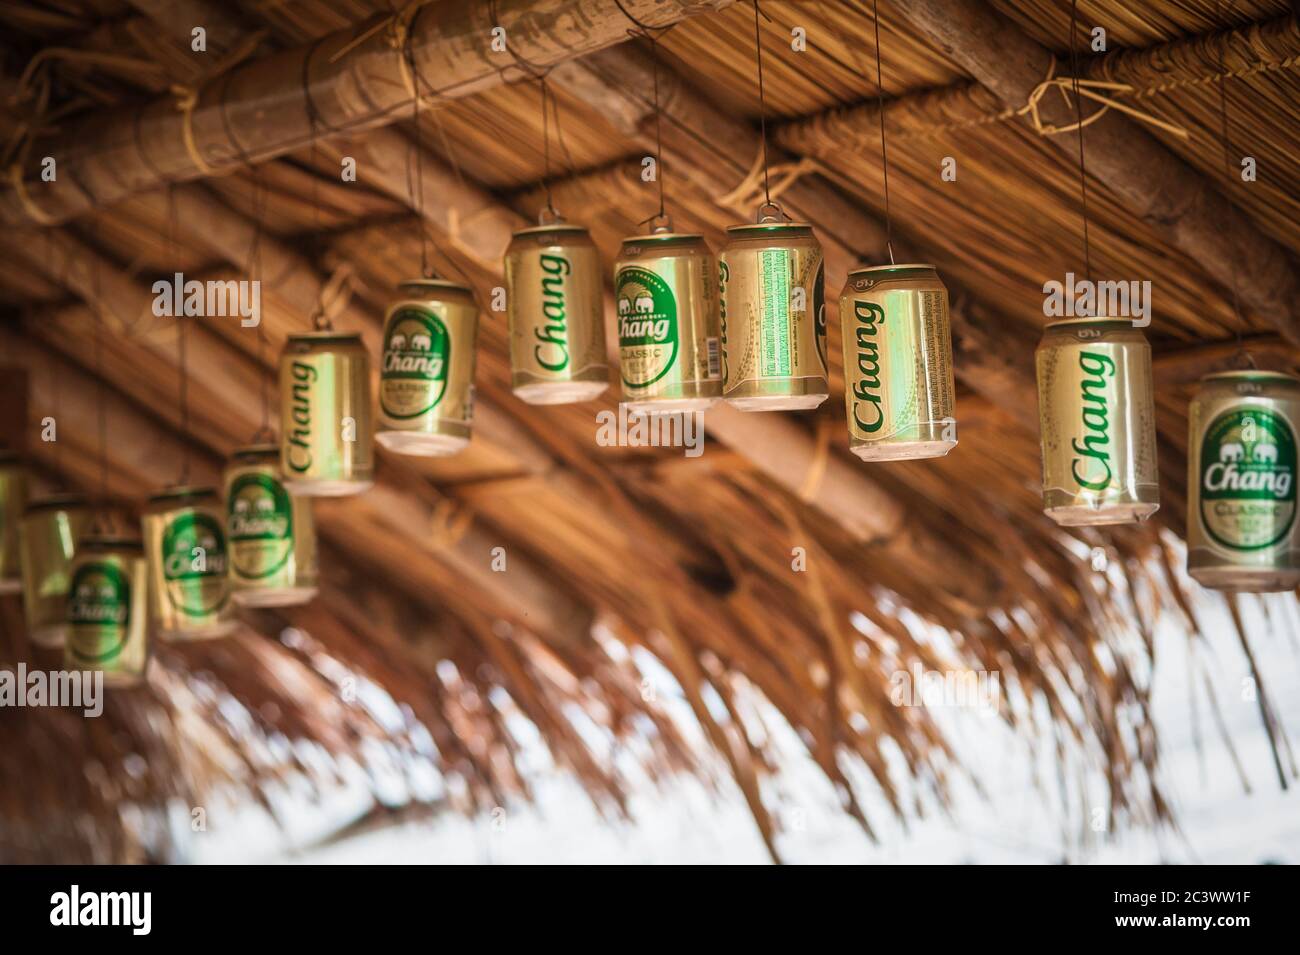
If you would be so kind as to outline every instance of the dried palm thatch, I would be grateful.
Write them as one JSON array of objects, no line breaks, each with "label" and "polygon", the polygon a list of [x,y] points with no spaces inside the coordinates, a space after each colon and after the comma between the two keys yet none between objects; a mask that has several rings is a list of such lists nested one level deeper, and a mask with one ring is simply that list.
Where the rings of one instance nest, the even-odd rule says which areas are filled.
[{"label": "dried palm thatch", "polygon": [[[1168,616],[1196,636],[1198,603],[1173,568],[1185,509],[1186,403],[1196,376],[1232,361],[1237,329],[1225,276],[1236,276],[1248,337],[1260,363],[1296,367],[1293,259],[1300,251],[1295,194],[1299,31],[1285,4],[1082,3],[1082,21],[1107,27],[1109,53],[1084,55],[1087,75],[1128,82],[1128,99],[1190,134],[1147,128],[1123,156],[1116,114],[1088,128],[1115,156],[1101,157],[1089,204],[1096,275],[1153,277],[1163,506],[1155,525],[1066,534],[1040,515],[1031,353],[1041,325],[1041,282],[1079,268],[1078,178],[1067,151],[1027,124],[1016,97],[1065,51],[1070,5],[1054,0],[881,4],[894,250],[935,262],[953,290],[962,443],[947,460],[865,468],[845,453],[839,402],[800,417],[709,412],[706,456],[594,445],[595,413],[615,400],[538,410],[512,399],[502,317],[486,312],[479,337],[475,445],[455,459],[421,462],[382,454],[374,492],[318,507],[327,576],[321,600],[306,609],[250,616],[240,636],[211,647],[162,649],[147,689],[112,696],[101,722],[51,710],[1,711],[4,771],[34,782],[0,796],[0,854],[17,859],[168,859],[184,849],[176,827],[223,795],[274,807],[284,786],[323,790],[354,771],[406,780],[405,798],[474,813],[531,794],[520,724],[533,724],[557,766],[575,775],[606,814],[625,815],[630,790],[687,772],[720,786],[724,766],[778,858],[766,702],[792,726],[853,817],[870,833],[863,778],[901,815],[945,795],[963,763],[926,709],[891,702],[891,676],[912,665],[999,672],[1005,720],[1035,746],[1083,758],[1060,762],[1063,790],[1090,772],[1105,778],[1111,826],[1169,822],[1147,696],[1154,628]],[[62,1],[5,6],[3,135],[12,179],[0,196],[0,299],[13,311],[0,330],[6,363],[29,371],[28,431],[58,407],[60,442],[23,442],[47,483],[99,488],[96,406],[109,401],[108,490],[135,499],[181,472],[214,481],[224,457],[258,428],[277,350],[320,304],[375,348],[384,302],[429,251],[436,268],[485,292],[498,285],[505,241],[545,203],[543,133],[537,76],[544,68],[561,116],[551,155],[556,203],[589,227],[607,258],[655,204],[640,161],[654,146],[655,51],[662,102],[663,172],[675,221],[718,242],[725,226],[750,216],[759,139],[753,77],[753,11],[748,5],[552,0],[386,4]],[[781,201],[823,236],[832,296],[856,262],[881,260],[886,240],[870,9],[861,2],[768,3],[761,26]],[[261,329],[204,319],[187,334],[189,415],[180,417],[178,326],[149,310],[151,278],[178,271],[195,278],[258,277],[265,283]],[[1203,225],[1222,204],[1216,85],[1228,72],[1233,144],[1259,159],[1259,182],[1232,190],[1236,233],[1252,262],[1205,260],[1223,246]],[[989,25],[1021,59],[980,69],[936,27],[946,13]],[[1165,194],[1135,202],[1132,177],[1144,154],[1179,172]],[[1283,786],[1296,771],[1266,691],[1258,699]],[[4,604],[3,659],[32,661],[13,602]],[[700,724],[698,735],[663,704],[679,692]],[[415,767],[433,762],[445,784],[429,791]],[[666,32],[629,40],[630,16]],[[191,50],[192,26],[207,25],[208,53]],[[58,160],[55,183],[39,178],[39,157]],[[844,385],[832,326],[832,390]],[[358,182],[339,181],[343,158],[357,160]],[[957,159],[957,183],[939,180],[943,158]],[[490,47],[495,24],[506,26],[507,52]],[[496,546],[509,554],[506,574],[491,570]]]}]

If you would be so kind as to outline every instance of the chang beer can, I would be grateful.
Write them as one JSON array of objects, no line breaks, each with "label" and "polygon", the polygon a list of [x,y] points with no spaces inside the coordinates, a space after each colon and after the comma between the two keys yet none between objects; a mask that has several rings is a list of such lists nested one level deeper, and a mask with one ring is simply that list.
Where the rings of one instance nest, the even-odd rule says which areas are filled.
[{"label": "chang beer can", "polygon": [[20,544],[23,572],[24,608],[28,634],[32,642],[42,647],[63,647],[67,634],[67,600],[71,568],[77,542],[86,532],[90,523],[90,513],[85,497],[64,493],[32,501],[27,508],[20,526]]},{"label": "chang beer can", "polygon": [[529,404],[560,404],[592,400],[608,387],[609,370],[606,358],[603,301],[603,277],[599,254],[586,228],[561,222],[516,231],[504,256],[513,394]]},{"label": "chang beer can", "polygon": [[740,411],[803,410],[818,407],[828,396],[822,250],[809,224],[762,222],[729,227],[727,243],[719,255],[720,312],[724,378],[723,397]]},{"label": "chang beer can", "polygon": [[1049,323],[1035,354],[1040,418],[1044,513],[1063,526],[1096,525],[1129,523],[1146,519],[1158,509],[1159,501],[1155,422],[1150,348],[1142,331],[1125,319],[1085,318]]},{"label": "chang beer can", "polygon": [[716,402],[722,393],[720,325],[715,258],[701,235],[666,232],[624,238],[614,273],[623,396],[629,410],[638,413],[672,413],[702,411]]},{"label": "chang beer can", "polygon": [[324,331],[290,335],[281,356],[279,374],[281,409],[281,456],[285,484],[293,493],[311,496],[341,496],[362,492],[373,484],[373,423],[370,397],[369,360],[359,335]]},{"label": "chang beer can", "polygon": [[403,455],[444,456],[459,452],[470,442],[478,308],[470,287],[438,279],[418,279],[399,284],[399,299],[388,308],[383,337],[384,347],[379,396],[380,424],[376,438],[383,447]]},{"label": "chang beer can", "polygon": [[70,569],[67,603],[68,634],[64,650],[65,665],[71,669],[103,671],[106,683],[120,687],[143,682],[149,656],[148,623],[149,572],[140,540],[108,535],[90,534],[80,539]]},{"label": "chang beer can", "polygon": [[309,602],[317,592],[317,547],[310,498],[291,494],[282,482],[279,449],[277,445],[255,445],[235,451],[225,473],[226,523],[228,574],[234,601],[241,606],[256,607],[294,606]]},{"label": "chang beer can", "polygon": [[944,456],[957,444],[953,369],[948,294],[932,265],[907,264],[861,268],[850,273],[839,303],[844,364],[846,411],[850,450],[864,461],[893,461]]},{"label": "chang beer can", "polygon": [[20,524],[27,502],[27,488],[26,469],[20,457],[12,452],[0,451],[0,594],[21,592],[22,582],[20,567],[20,543],[19,538]]},{"label": "chang beer can", "polygon": [[1292,590],[1300,585],[1300,548],[1296,528],[1297,427],[1300,422],[1300,380],[1288,374],[1253,370],[1225,372],[1204,377],[1189,409],[1189,454],[1188,573],[1203,586],[1221,590],[1263,593]]},{"label": "chang beer can", "polygon": [[150,602],[152,619],[160,636],[175,640],[191,640],[222,636],[234,630],[228,573],[228,556],[222,509],[214,489],[204,487],[174,487],[150,497],[143,519],[144,544],[150,575]]}]

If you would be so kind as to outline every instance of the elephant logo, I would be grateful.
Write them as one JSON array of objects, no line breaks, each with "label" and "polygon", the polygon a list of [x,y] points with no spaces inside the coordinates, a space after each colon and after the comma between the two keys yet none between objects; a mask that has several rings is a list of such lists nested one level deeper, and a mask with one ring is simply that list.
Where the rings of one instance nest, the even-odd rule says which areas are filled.
[{"label": "elephant logo", "polygon": [[1273,444],[1259,444],[1254,447],[1252,455],[1252,460],[1262,463],[1276,463],[1278,456],[1277,446]]},{"label": "elephant logo", "polygon": [[1297,442],[1292,425],[1284,415],[1268,409],[1238,406],[1221,414],[1210,423],[1203,435],[1200,452],[1200,504],[1199,527],[1210,546],[1232,553],[1261,552],[1278,545],[1290,534],[1296,515]]},{"label": "elephant logo", "polygon": [[651,297],[647,296],[639,296],[635,302],[635,309],[637,313],[647,313],[653,310],[654,303]]},{"label": "elephant logo", "polygon": [[1239,443],[1224,443],[1219,450],[1219,460],[1222,462],[1238,462],[1242,460],[1244,455],[1244,447]]},{"label": "elephant logo", "polygon": [[129,582],[121,567],[109,561],[83,563],[75,572],[70,585],[69,622],[77,627],[96,627],[94,631],[75,633],[69,644],[69,649],[77,660],[84,663],[102,663],[112,660],[121,652],[126,635],[131,612],[131,596]]},{"label": "elephant logo", "polygon": [[618,302],[618,310],[621,315],[625,315],[630,313],[632,304],[630,300],[622,297]]},{"label": "elephant logo", "polygon": [[450,332],[439,310],[445,306],[426,306],[409,303],[397,306],[389,315],[386,327],[386,347],[381,371],[380,406],[383,415],[390,419],[407,419],[419,417],[438,405],[445,394],[452,355],[452,344]]}]

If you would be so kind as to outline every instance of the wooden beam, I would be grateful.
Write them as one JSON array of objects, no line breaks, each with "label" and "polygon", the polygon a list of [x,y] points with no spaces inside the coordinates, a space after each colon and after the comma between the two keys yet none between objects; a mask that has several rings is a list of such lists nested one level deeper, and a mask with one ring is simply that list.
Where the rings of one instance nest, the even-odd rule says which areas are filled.
[{"label": "wooden beam", "polygon": [[[459,98],[497,86],[518,71],[514,55],[541,68],[624,40],[633,18],[651,27],[667,26],[689,16],[730,5],[731,0],[499,0],[494,4],[443,3],[408,7],[410,16],[381,17],[326,35],[317,41],[241,65],[199,87],[191,108],[179,109],[177,97],[165,96],[138,108],[115,109],[62,124],[56,138],[38,141],[31,148],[22,188],[0,191],[0,221],[9,226],[63,222],[92,208],[171,183],[229,171],[251,158],[259,162],[301,147],[316,137],[372,129],[406,117],[414,87],[406,56],[422,79],[421,94],[438,99]],[[55,157],[59,176],[52,182],[42,181],[39,164],[46,155]],[[493,51],[495,27],[504,30],[510,52]]]}]

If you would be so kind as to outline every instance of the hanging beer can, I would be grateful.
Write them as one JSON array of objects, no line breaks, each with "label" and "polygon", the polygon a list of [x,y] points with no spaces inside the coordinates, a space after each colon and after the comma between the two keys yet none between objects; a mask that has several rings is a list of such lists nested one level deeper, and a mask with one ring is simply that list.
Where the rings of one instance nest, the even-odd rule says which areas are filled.
[{"label": "hanging beer can", "polygon": [[1049,517],[1064,526],[1130,523],[1146,519],[1159,508],[1158,477],[1150,347],[1142,331],[1126,319],[1086,318],[1049,323],[1035,354],[1040,417],[1044,510]]},{"label": "hanging beer can", "polygon": [[1300,586],[1300,546],[1296,526],[1297,428],[1300,419],[1300,379],[1284,373],[1250,370],[1219,373],[1204,377],[1189,409],[1189,454],[1188,573],[1203,586],[1221,590],[1260,593],[1288,591]]},{"label": "hanging beer can", "polygon": [[818,407],[828,396],[822,250],[809,224],[763,221],[728,228],[728,241],[719,255],[720,321],[724,379],[723,398],[742,411],[804,410]]},{"label": "hanging beer can", "polygon": [[35,500],[27,508],[20,526],[20,548],[23,573],[24,608],[28,635],[34,644],[45,647],[62,647],[66,639],[68,624],[67,601],[71,567],[77,543],[89,527],[90,514],[85,497],[64,493]]},{"label": "hanging beer can", "polygon": [[68,668],[103,672],[105,683],[115,686],[128,686],[143,683],[149,656],[148,611],[149,571],[139,539],[96,533],[88,534],[78,541],[76,554],[72,561],[67,601],[68,633],[64,651],[65,664]]},{"label": "hanging beer can", "polygon": [[703,411],[717,401],[722,391],[721,342],[715,259],[701,235],[663,231],[624,239],[614,273],[623,397],[629,411],[648,414]]},{"label": "hanging beer can", "polygon": [[599,255],[587,229],[560,221],[515,232],[504,258],[513,394],[529,404],[560,404],[592,400],[608,387],[609,370],[606,358],[603,307],[603,281]]},{"label": "hanging beer can", "polygon": [[27,501],[26,469],[20,457],[12,452],[0,451],[0,594],[21,592],[22,586],[19,538],[20,524]]},{"label": "hanging beer can", "polygon": [[310,499],[290,493],[281,480],[279,447],[272,444],[250,446],[235,451],[225,473],[226,523],[229,577],[233,600],[241,606],[256,607],[294,606],[309,602],[317,592],[317,546]]},{"label": "hanging beer can", "polygon": [[845,376],[845,398],[850,451],[865,461],[888,461],[930,458],[946,455],[957,443],[952,354],[948,294],[932,265],[907,264],[869,267],[851,271],[839,303]]},{"label": "hanging beer can", "polygon": [[143,533],[150,577],[150,602],[152,619],[159,635],[167,639],[188,640],[222,636],[234,630],[227,566],[228,558],[223,516],[215,490],[205,487],[172,487],[150,498],[143,517]]},{"label": "hanging beer can", "polygon": [[424,456],[443,456],[457,453],[470,443],[478,309],[470,287],[438,279],[418,279],[399,284],[399,299],[388,308],[383,337],[384,347],[379,396],[380,424],[376,439],[386,448],[397,453]]},{"label": "hanging beer can", "polygon": [[281,455],[285,484],[292,493],[313,496],[341,496],[362,492],[373,484],[373,424],[370,398],[369,359],[358,334],[317,331],[290,335],[281,357],[279,372],[281,408]]}]

